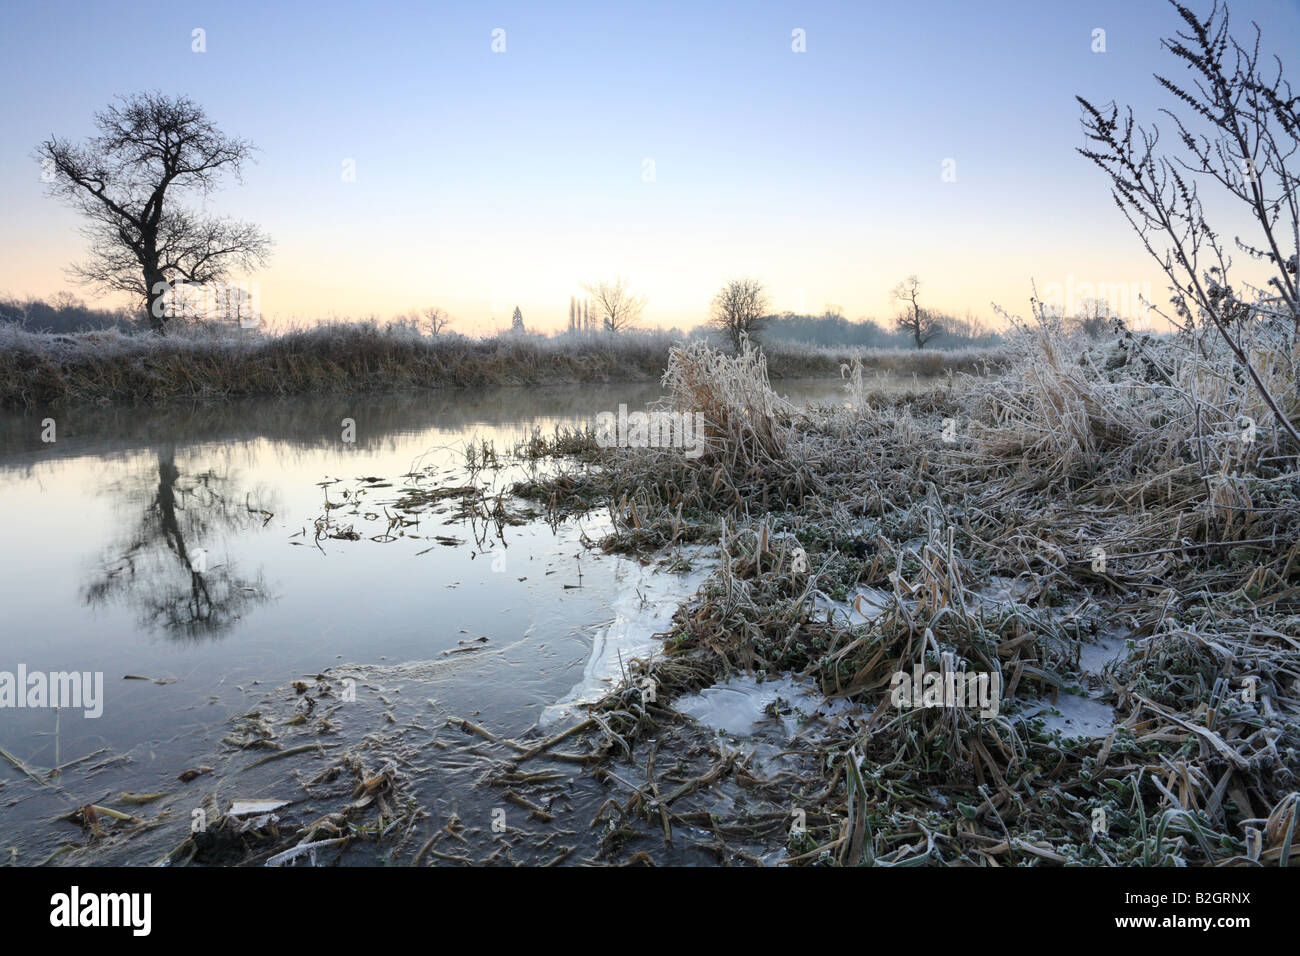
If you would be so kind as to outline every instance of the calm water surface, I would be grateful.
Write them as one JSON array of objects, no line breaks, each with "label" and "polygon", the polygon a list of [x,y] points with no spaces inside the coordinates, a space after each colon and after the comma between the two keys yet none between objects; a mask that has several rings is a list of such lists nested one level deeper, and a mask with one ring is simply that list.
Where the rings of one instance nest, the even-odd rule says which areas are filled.
[{"label": "calm water surface", "polygon": [[[55,442],[42,442],[45,414],[0,415],[0,509],[6,544],[0,556],[0,672],[103,672],[103,714],[96,719],[70,709],[0,708],[0,846],[16,863],[36,863],[81,835],[78,827],[57,818],[88,802],[112,803],[120,792],[176,792],[178,772],[200,764],[267,689],[345,662],[381,669],[445,662],[446,668],[422,675],[421,691],[438,713],[467,716],[501,734],[521,733],[592,676],[593,646],[638,613],[643,629],[662,627],[679,597],[680,582],[582,544],[605,529],[602,515],[552,528],[540,520],[506,530],[505,540],[476,542],[475,529],[450,515],[454,501],[391,541],[376,541],[388,522],[331,509],[334,528],[354,526],[361,540],[315,540],[314,524],[344,493],[367,487],[365,512],[379,515],[415,472],[429,469],[426,483],[462,481],[466,443],[485,438],[503,451],[533,428],[580,425],[624,402],[634,409],[659,395],[655,385],[514,389],[358,398],[263,400],[185,409],[81,409],[55,414]],[[839,400],[839,382],[778,384],[794,400]],[[355,441],[343,441],[344,419],[355,421]],[[151,862],[138,851],[123,851],[126,862]],[[516,473],[493,475],[503,487]]]}]

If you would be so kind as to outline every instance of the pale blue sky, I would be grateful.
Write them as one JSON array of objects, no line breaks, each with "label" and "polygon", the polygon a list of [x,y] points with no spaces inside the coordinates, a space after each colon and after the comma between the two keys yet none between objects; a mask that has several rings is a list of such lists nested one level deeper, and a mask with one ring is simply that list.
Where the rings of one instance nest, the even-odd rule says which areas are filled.
[{"label": "pale blue sky", "polygon": [[[902,276],[916,271],[937,308],[990,315],[990,299],[1023,312],[1031,283],[1151,283],[1162,302],[1161,284],[1109,199],[1102,175],[1072,150],[1082,143],[1074,94],[1132,103],[1147,118],[1168,101],[1150,76],[1171,63],[1158,44],[1178,23],[1164,0],[858,3],[647,4],[435,3],[70,3],[6,0],[0,11],[0,179],[1,292],[47,295],[71,286],[61,271],[82,249],[73,214],[45,196],[32,149],[50,133],[79,139],[92,133],[91,115],[118,94],[153,88],[193,96],[225,131],[252,139],[262,150],[244,180],[213,197],[213,210],[259,221],[278,242],[272,265],[257,276],[265,310],[278,316],[383,315],[432,304],[448,308],[467,332],[505,323],[517,302],[531,325],[553,329],[566,321],[568,298],[586,280],[622,274],[649,297],[648,323],[686,325],[699,321],[715,288],[730,275],[751,274],[766,282],[777,307],[815,310],[835,302],[851,316],[893,314],[887,291]],[[1238,28],[1259,21],[1267,48],[1293,57],[1300,44],[1298,0],[1237,0],[1231,5]],[[1091,52],[1093,28],[1106,29],[1106,53]],[[194,28],[206,30],[206,53],[191,52]],[[806,53],[790,49],[795,28],[806,31]],[[956,182],[942,182],[942,162],[955,159]],[[343,160],[356,160],[356,182],[343,182]],[[505,29],[505,53],[491,51],[495,28]]]}]

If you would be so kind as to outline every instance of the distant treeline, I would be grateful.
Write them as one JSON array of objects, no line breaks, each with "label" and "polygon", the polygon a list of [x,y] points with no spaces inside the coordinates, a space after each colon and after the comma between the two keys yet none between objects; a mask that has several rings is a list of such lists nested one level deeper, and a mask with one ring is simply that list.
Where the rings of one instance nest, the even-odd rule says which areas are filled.
[{"label": "distant treeline", "polygon": [[[769,317],[764,324],[760,340],[772,344],[783,343],[835,348],[912,348],[913,344],[908,332],[885,327],[871,319],[850,320],[832,311],[819,315],[800,315],[787,312]],[[13,323],[29,331],[63,333],[118,329],[123,331],[146,330],[149,326],[143,314],[124,308],[113,310],[93,308],[64,292],[51,301],[0,296],[0,320]],[[984,348],[1002,344],[1002,336],[986,328],[978,319],[947,316],[943,318],[943,331],[928,345],[941,349]],[[702,325],[692,329],[687,336],[693,339],[710,337],[713,331]]]},{"label": "distant treeline", "polygon": [[[762,328],[761,340],[770,343],[794,343],[834,348],[914,348],[910,332],[885,327],[870,318],[850,320],[840,314],[829,312],[819,315],[802,315],[786,312],[766,318]],[[1003,340],[1001,335],[986,328],[979,319],[968,316],[964,319],[946,315],[942,318],[943,330],[927,345],[939,349],[984,348],[1000,345]],[[707,335],[709,330],[700,329],[692,331],[692,338]]]},{"label": "distant treeline", "polygon": [[34,298],[20,299],[8,296],[0,296],[0,321],[10,322],[33,332],[69,333],[102,330],[116,328],[125,331],[148,328],[143,314],[124,309],[109,310],[93,308],[71,295],[62,293],[49,302]]}]

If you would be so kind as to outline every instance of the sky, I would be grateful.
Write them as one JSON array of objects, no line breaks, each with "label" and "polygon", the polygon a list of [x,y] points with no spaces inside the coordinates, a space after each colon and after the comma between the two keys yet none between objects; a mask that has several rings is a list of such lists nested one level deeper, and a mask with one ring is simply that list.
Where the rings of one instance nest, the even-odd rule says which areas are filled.
[{"label": "sky", "polygon": [[[561,329],[582,283],[621,276],[646,298],[645,325],[687,327],[702,321],[720,284],[739,275],[761,280],[775,309],[888,319],[897,311],[889,290],[909,273],[922,280],[922,306],[995,320],[992,304],[1026,315],[1033,286],[1066,302],[1100,291],[1166,300],[1165,282],[1113,205],[1103,173],[1074,151],[1084,143],[1075,95],[1133,105],[1140,120],[1173,103],[1151,76],[1173,64],[1158,42],[1179,25],[1165,0],[928,0],[834,3],[509,3],[37,2],[3,0],[0,17],[0,294],[48,296],[65,289],[92,303],[116,304],[64,272],[85,250],[75,213],[47,194],[33,151],[50,134],[80,140],[94,134],[93,115],[119,95],[148,89],[189,96],[226,132],[257,144],[256,162],[206,201],[209,212],[257,221],[277,243],[268,267],[250,276],[268,318],[299,322],[445,308],[469,334],[507,327],[517,305],[530,329]],[[1300,0],[1232,0],[1237,34],[1259,22],[1266,49],[1294,62],[1300,46]]]}]

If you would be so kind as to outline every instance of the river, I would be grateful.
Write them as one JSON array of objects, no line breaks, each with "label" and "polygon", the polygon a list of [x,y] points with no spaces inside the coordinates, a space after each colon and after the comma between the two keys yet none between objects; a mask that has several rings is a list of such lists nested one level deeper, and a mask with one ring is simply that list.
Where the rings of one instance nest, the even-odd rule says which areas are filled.
[{"label": "river", "polygon": [[[76,672],[103,683],[98,701],[52,700],[0,709],[0,845],[15,863],[31,864],[95,841],[98,855],[78,860],[151,863],[177,839],[174,831],[212,789],[206,763],[222,751],[234,720],[264,705],[269,690],[343,664],[366,670],[373,709],[390,706],[393,693],[437,716],[464,716],[507,737],[564,717],[560,702],[587,700],[623,662],[621,640],[644,644],[706,571],[670,575],[583,544],[606,527],[603,513],[553,527],[540,519],[509,528],[500,539],[455,516],[451,501],[390,536],[384,507],[416,473],[447,483],[464,480],[465,447],[487,439],[502,453],[531,430],[588,423],[601,411],[640,406],[659,395],[658,386],[633,384],[250,401],[188,408],[115,408],[0,415],[0,506],[7,545],[0,559],[0,674]],[[59,817],[91,803],[159,822],[157,838],[114,839]],[[832,381],[777,383],[794,401],[839,399],[841,384]],[[354,528],[357,539],[321,537],[316,522],[328,513],[333,531]],[[462,805],[453,774],[443,774],[439,799]],[[271,796],[250,776],[251,794],[225,786],[220,799]],[[163,794],[144,805],[128,805],[122,795]],[[507,486],[515,471],[487,475],[499,487]],[[361,489],[365,499],[355,511],[347,505]],[[200,770],[197,780],[177,780],[185,770]]]}]

